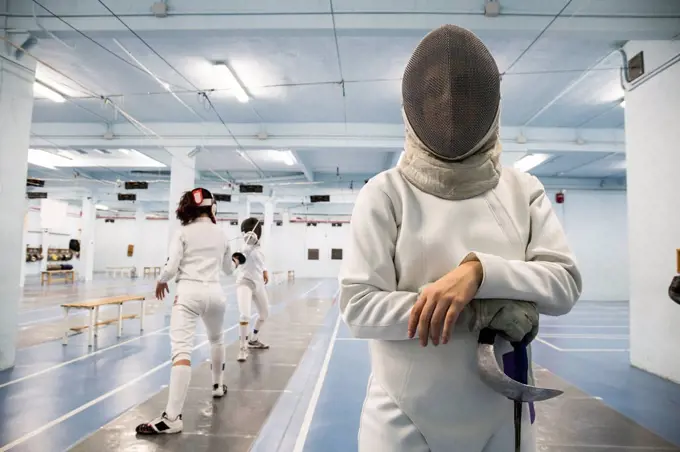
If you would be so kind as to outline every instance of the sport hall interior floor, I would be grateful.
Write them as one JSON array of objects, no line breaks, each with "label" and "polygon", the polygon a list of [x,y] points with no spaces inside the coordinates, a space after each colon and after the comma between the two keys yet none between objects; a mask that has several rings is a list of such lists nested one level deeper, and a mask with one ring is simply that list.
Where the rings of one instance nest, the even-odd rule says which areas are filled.
[{"label": "sport hall interior floor", "polygon": [[[151,294],[153,281],[100,278],[89,284],[42,286],[30,279],[25,289],[20,318],[20,347],[15,368],[0,373],[0,452],[9,451],[241,451],[350,452],[355,450],[360,410],[370,369],[366,341],[352,339],[340,321],[334,300],[337,290],[337,281],[304,279],[269,287],[273,313],[262,336],[273,348],[253,355],[245,364],[236,363],[237,318],[233,281],[223,282],[230,299],[225,321],[225,341],[229,344],[226,377],[230,395],[215,403],[209,396],[208,344],[201,329],[193,352],[194,373],[185,413],[184,434],[148,439],[136,439],[133,426],[163,410],[169,373],[168,307],[158,303],[148,305],[145,333],[140,337],[138,320],[125,321],[124,336],[117,340],[115,326],[102,328],[94,351],[88,351],[86,335],[74,335],[66,347],[61,345],[62,318],[59,303],[129,293]],[[540,383],[562,388],[567,392],[558,399],[538,405],[539,452],[680,451],[680,387],[628,366],[628,315],[627,302],[582,302],[567,317],[542,319],[541,334],[532,349]],[[243,407],[238,416],[235,407]]]}]

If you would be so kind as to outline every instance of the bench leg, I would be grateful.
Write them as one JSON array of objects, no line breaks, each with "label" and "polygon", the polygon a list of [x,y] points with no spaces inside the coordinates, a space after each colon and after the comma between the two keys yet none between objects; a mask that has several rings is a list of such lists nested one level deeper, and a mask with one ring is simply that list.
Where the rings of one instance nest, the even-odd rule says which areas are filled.
[{"label": "bench leg", "polygon": [[118,305],[118,338],[122,337],[123,323],[123,305],[122,303]]},{"label": "bench leg", "polygon": [[99,307],[96,307],[95,309],[94,324],[94,336],[97,337],[98,337],[98,333],[99,325],[98,327],[99,321]]},{"label": "bench leg", "polygon": [[93,347],[94,339],[94,309],[92,308],[90,309],[89,318],[88,339],[88,347]]},{"label": "bench leg", "polygon": [[145,304],[145,300],[141,300],[140,303],[140,332],[141,334],[144,330],[144,322]]},{"label": "bench leg", "polygon": [[69,315],[69,308],[64,306],[63,310],[64,316],[64,325],[63,340],[63,344],[65,347],[68,343],[69,327],[69,323],[68,319]]}]

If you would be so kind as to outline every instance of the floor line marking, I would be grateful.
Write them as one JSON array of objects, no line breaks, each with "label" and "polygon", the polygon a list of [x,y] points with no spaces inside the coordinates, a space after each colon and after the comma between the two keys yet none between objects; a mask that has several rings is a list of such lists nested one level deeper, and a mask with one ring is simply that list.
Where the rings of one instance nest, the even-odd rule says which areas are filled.
[{"label": "floor line marking", "polygon": [[[170,326],[166,326],[166,327],[156,330],[150,333],[146,333],[129,339],[91,353],[88,353],[77,358],[64,362],[58,364],[28,375],[0,384],[0,389],[41,375],[66,366],[103,353],[104,352],[115,349],[146,337],[157,335],[164,331],[169,330]],[[234,287],[236,285],[231,285],[226,288]]]},{"label": "floor line marking", "polygon": [[597,353],[602,352],[628,352],[631,350],[628,348],[624,349],[563,349],[560,351],[567,352],[572,352],[576,353],[587,352]]},{"label": "floor line marking", "polygon": [[577,334],[567,334],[569,333],[561,334],[559,333],[555,334],[549,333],[547,334],[541,334],[541,337],[545,338],[560,339],[581,339],[620,340],[627,340],[631,337],[628,335],[605,335],[607,334],[599,335]]},{"label": "floor line marking", "polygon": [[564,350],[559,347],[558,347],[551,343],[540,338],[541,337],[536,337],[535,340],[554,349],[555,350],[561,352]]},{"label": "floor line marking", "polygon": [[[163,363],[155,367],[141,375],[87,403],[71,411],[52,421],[0,448],[0,452],[5,452],[17,446],[51,428],[97,404],[98,403],[122,391],[171,364],[171,360],[168,360]],[[301,295],[296,297],[304,297],[311,292],[321,286],[322,282],[319,283]],[[208,339],[192,347],[194,351],[208,344]],[[222,331],[222,335],[239,327],[238,323]],[[335,335],[337,331],[339,324],[339,317],[336,326]],[[255,317],[254,314],[251,319]]]},{"label": "floor line marking", "polygon": [[118,343],[106,348],[100,349],[94,352],[86,354],[68,361],[60,363],[56,365],[22,377],[0,384],[0,389],[44,374],[91,357],[98,355],[102,353],[128,344],[146,337],[157,335],[163,331],[167,330],[171,327],[167,326],[166,327],[156,330],[150,333],[146,333]]},{"label": "floor line marking", "polygon": [[629,325],[572,325],[550,324],[540,324],[540,328],[552,327],[567,328],[629,328]]},{"label": "floor line marking", "polygon": [[306,441],[323,385],[326,375],[327,375],[330,361],[334,348],[340,324],[341,317],[338,316],[324,360],[306,412],[294,447],[293,452],[302,452]]},{"label": "floor line marking", "polygon": [[[122,391],[171,364],[171,360],[167,360],[143,374],[138,376],[122,385],[94,399],[87,403],[82,405],[54,420],[30,432],[10,443],[0,448],[0,452],[5,452],[13,448],[38,435],[54,426],[59,424],[80,413],[106,399]],[[208,339],[192,347],[192,352],[208,344]],[[222,331],[222,335],[237,328],[239,325],[238,323]]]}]

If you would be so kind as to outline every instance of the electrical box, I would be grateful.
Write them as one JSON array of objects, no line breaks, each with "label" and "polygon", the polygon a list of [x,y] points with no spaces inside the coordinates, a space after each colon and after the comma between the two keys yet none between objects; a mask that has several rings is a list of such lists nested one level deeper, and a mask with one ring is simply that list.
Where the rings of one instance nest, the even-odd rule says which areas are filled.
[{"label": "electrical box", "polygon": [[642,76],[645,72],[643,52],[641,52],[630,58],[627,64],[627,70],[630,83]]},{"label": "electrical box", "polygon": [[155,17],[159,18],[163,18],[167,17],[168,13],[168,6],[165,2],[161,1],[159,1],[154,3],[151,7],[151,11],[154,15]]}]

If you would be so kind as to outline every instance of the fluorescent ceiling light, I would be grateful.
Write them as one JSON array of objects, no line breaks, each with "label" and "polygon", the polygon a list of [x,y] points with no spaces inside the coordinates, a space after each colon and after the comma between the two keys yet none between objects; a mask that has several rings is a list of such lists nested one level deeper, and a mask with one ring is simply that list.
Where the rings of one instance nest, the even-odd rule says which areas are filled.
[{"label": "fluorescent ceiling light", "polygon": [[130,150],[126,149],[124,149],[120,148],[122,149],[118,149],[118,151],[126,155],[129,155],[130,154]]},{"label": "fluorescent ceiling light", "polygon": [[70,166],[70,160],[64,158],[58,155],[41,150],[33,149],[28,149],[27,159],[28,163],[50,169],[55,171],[60,166]]},{"label": "fluorescent ceiling light", "polygon": [[215,70],[225,81],[227,85],[239,102],[243,103],[247,103],[249,101],[249,97],[244,88],[240,83],[231,70],[225,63],[216,63],[214,66]]},{"label": "fluorescent ceiling light", "polygon": [[291,151],[287,150],[283,151],[277,150],[271,150],[267,152],[270,159],[281,162],[287,165],[287,166],[291,166],[296,165],[297,161],[295,157]]},{"label": "fluorescent ceiling light", "polygon": [[515,162],[513,165],[516,169],[522,172],[527,172],[545,162],[550,156],[546,154],[527,154]]},{"label": "fluorescent ceiling light", "polygon": [[95,207],[98,210],[105,210],[103,211],[109,210],[109,207],[105,205],[101,204],[96,204]]},{"label": "fluorescent ceiling light", "polygon": [[33,90],[34,96],[48,99],[58,103],[62,103],[67,100],[59,93],[50,88],[44,84],[38,81],[35,81],[33,86]]}]

